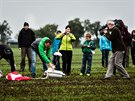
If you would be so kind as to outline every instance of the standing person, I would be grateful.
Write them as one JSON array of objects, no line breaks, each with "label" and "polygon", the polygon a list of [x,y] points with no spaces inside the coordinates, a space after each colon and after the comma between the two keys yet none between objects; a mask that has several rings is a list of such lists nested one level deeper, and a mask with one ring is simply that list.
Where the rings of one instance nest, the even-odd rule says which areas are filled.
[{"label": "standing person", "polygon": [[113,75],[114,65],[120,73],[122,77],[126,79],[130,79],[130,77],[127,72],[124,68],[122,64],[125,50],[125,46],[120,32],[119,30],[115,25],[113,20],[108,20],[107,22],[107,26],[109,30],[109,33],[106,33],[106,37],[112,42],[112,54],[109,60],[108,69],[104,78],[104,79],[108,79],[112,77]]},{"label": "standing person", "polygon": [[61,44],[60,49],[59,49],[62,55],[62,61],[63,61],[62,65],[62,69],[64,73],[68,76],[69,76],[71,72],[71,68],[72,54],[72,42],[76,40],[75,36],[71,33],[71,27],[70,26],[66,26],[65,29],[65,33],[57,35],[56,37],[57,39],[61,39]]},{"label": "standing person", "polygon": [[130,33],[128,32],[128,28],[121,19],[117,20],[117,18],[115,21],[116,27],[120,30],[124,44],[125,44],[126,48],[124,55],[123,62],[123,66],[125,67],[129,67],[129,54],[131,47],[131,43],[132,39]]},{"label": "standing person", "polygon": [[[9,47],[6,45],[0,45],[0,60],[3,58],[10,64],[11,68],[11,72],[14,72],[16,70],[14,60],[13,52],[10,47]],[[2,76],[2,71],[0,69],[0,73]]]},{"label": "standing person", "polygon": [[99,42],[100,49],[102,53],[102,65],[103,67],[107,67],[108,65],[108,61],[109,51],[112,50],[111,45],[111,41],[110,41],[106,38],[105,33],[107,33],[107,29],[104,29],[100,31],[101,35]]},{"label": "standing person", "polygon": [[41,39],[41,38],[38,39],[31,44],[32,50],[32,61],[31,70],[32,74],[31,74],[34,79],[36,75],[36,65],[35,67],[36,63],[36,53],[37,53],[43,64],[43,68],[45,72],[47,69],[48,69],[46,64],[48,64],[48,66],[54,68],[54,66],[51,62],[50,60],[51,50],[51,41],[48,37],[44,37],[44,38]]},{"label": "standing person", "polygon": [[135,67],[135,30],[133,30],[132,33],[132,41],[131,54],[132,59],[132,63]]},{"label": "standing person", "polygon": [[[61,39],[57,39],[55,36],[52,46],[52,53],[53,57],[52,61],[55,66],[56,66],[56,70],[60,70],[60,56],[55,56],[54,53],[58,51],[60,47],[61,43]],[[56,36],[60,34],[61,32],[62,31],[57,31]]]},{"label": "standing person", "polygon": [[[86,41],[83,43],[82,48],[83,55],[82,62],[82,66],[80,71],[81,73],[80,74],[81,76],[85,74],[85,69],[86,71],[86,75],[89,76],[90,76],[91,67],[92,63],[92,51],[95,50],[96,46],[95,48],[95,44],[94,41],[91,40],[91,34],[89,33],[87,33],[85,39],[86,37]],[[88,63],[87,67],[87,71],[86,68],[86,61]]]},{"label": "standing person", "polygon": [[21,60],[20,67],[20,71],[24,71],[25,67],[25,58],[27,54],[29,65],[29,72],[31,69],[30,70],[31,64],[31,44],[35,39],[35,35],[33,31],[29,28],[29,25],[26,21],[24,24],[24,29],[23,27],[19,34],[18,41],[18,45],[20,49],[21,47]]}]

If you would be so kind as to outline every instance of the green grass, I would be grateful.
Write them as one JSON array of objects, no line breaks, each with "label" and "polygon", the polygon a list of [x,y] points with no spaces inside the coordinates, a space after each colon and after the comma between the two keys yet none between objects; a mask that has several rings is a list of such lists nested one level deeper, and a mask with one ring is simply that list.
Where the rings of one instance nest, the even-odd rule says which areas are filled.
[{"label": "green grass", "polygon": [[[134,101],[135,99],[135,68],[132,66],[130,58],[130,66],[126,69],[131,77],[131,80],[123,80],[119,74],[120,73],[117,73],[117,77],[114,77],[110,80],[101,80],[101,79],[106,72],[107,69],[102,67],[101,64],[101,53],[99,49],[96,50],[96,54],[93,57],[93,61],[91,75],[90,77],[84,76],[79,76],[82,56],[81,49],[75,49],[73,50],[73,54],[72,69],[71,76],[67,77],[66,76],[62,78],[42,80],[21,81],[8,81],[4,79],[6,78],[0,78],[0,101]],[[10,71],[10,67],[5,60],[1,60],[0,63],[0,67],[5,75],[9,73]],[[20,58],[20,53],[18,49],[17,48],[13,48],[15,59],[15,61],[17,65],[17,69],[19,70]],[[41,62],[39,58],[38,57],[37,66],[37,77],[43,75],[43,71]],[[30,74],[28,71],[28,65],[26,65],[26,69],[25,70],[24,75],[30,76]]]}]

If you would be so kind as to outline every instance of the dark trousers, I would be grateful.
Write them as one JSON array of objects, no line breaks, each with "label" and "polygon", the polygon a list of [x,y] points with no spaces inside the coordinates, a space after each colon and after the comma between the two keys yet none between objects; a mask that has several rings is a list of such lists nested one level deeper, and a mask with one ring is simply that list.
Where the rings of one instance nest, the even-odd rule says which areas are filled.
[{"label": "dark trousers", "polygon": [[123,63],[124,68],[127,67],[129,67],[129,58],[130,46],[126,46],[126,50],[124,54]]},{"label": "dark trousers", "polygon": [[11,72],[14,72],[16,70],[14,60],[13,52],[11,50],[11,54],[7,54],[6,57],[3,58],[10,64],[11,68]]},{"label": "dark trousers", "polygon": [[71,71],[71,67],[72,55],[72,51],[70,51],[60,50],[60,51],[62,55],[62,62],[63,60],[62,67],[62,71],[68,75],[70,75]]},{"label": "dark trousers", "polygon": [[102,50],[102,65],[103,67],[107,67],[108,66],[108,62],[109,50],[105,49],[106,50]]},{"label": "dark trousers", "polygon": [[131,49],[131,53],[132,61],[133,65],[135,65],[135,47]]},{"label": "dark trousers", "polygon": [[29,70],[31,70],[31,60],[32,62],[31,55],[31,47],[27,48],[25,47],[21,47],[21,61],[20,65],[21,69],[24,69],[25,67],[25,58],[27,54],[29,66]]},{"label": "dark trousers", "polygon": [[[89,74],[90,74],[92,62],[92,54],[88,53],[83,53],[82,63],[81,72],[82,73],[84,74],[85,72],[86,69],[86,73]],[[86,61],[87,63],[87,71],[86,68]]]},{"label": "dark trousers", "polygon": [[6,59],[7,63],[8,61],[11,67],[11,72],[14,72],[16,70],[14,62],[14,58],[13,57],[9,59]]},{"label": "dark trousers", "polygon": [[53,58],[52,61],[55,66],[56,66],[56,70],[60,70],[60,57],[58,56],[54,56],[53,54]]}]

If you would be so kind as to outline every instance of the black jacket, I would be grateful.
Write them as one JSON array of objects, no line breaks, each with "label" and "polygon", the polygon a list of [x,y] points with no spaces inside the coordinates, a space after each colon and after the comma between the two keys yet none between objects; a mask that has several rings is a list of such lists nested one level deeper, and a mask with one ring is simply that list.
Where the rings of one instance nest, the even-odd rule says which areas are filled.
[{"label": "black jacket", "polygon": [[10,48],[6,45],[0,45],[0,59],[4,58],[7,59],[13,58],[13,53],[11,49],[12,48]]},{"label": "black jacket", "polygon": [[11,48],[6,45],[0,45],[0,60],[3,58],[9,62],[11,67],[11,70],[12,72],[16,70],[15,68],[14,59],[13,52],[12,52]]},{"label": "black jacket", "polygon": [[34,32],[30,29],[26,30],[23,28],[20,32],[18,38],[18,47],[30,47],[32,42],[35,41],[35,36]]},{"label": "black jacket", "polygon": [[112,28],[114,29],[109,30],[109,31],[106,35],[106,36],[112,43],[112,51],[113,53],[117,51],[125,51],[126,48],[123,41],[122,36],[119,29],[116,27]]}]

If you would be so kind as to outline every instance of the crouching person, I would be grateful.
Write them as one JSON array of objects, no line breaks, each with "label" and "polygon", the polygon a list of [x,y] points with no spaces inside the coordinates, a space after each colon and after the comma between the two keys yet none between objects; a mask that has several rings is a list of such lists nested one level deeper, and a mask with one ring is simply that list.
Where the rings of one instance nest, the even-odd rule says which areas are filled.
[{"label": "crouching person", "polygon": [[[85,37],[86,39],[87,40],[83,43],[82,48],[83,55],[82,62],[82,66],[80,71],[81,73],[79,74],[83,76],[85,73],[85,69],[86,71],[86,75],[89,76],[90,76],[91,67],[92,63],[92,56],[93,50],[95,50],[96,49],[94,41],[91,40],[91,34],[89,33],[87,33]],[[87,66],[87,71],[86,68],[86,61],[88,65]]]},{"label": "crouching person", "polygon": [[[16,70],[14,62],[14,58],[13,53],[10,47],[6,45],[0,45],[0,60],[3,58],[10,64],[11,68],[11,72],[14,72]],[[0,74],[2,77],[2,71],[0,69]]]},{"label": "crouching person", "polygon": [[51,62],[50,58],[51,52],[51,40],[47,37],[45,37],[41,39],[40,38],[35,41],[31,44],[32,50],[32,61],[31,70],[32,74],[31,75],[34,79],[36,75],[36,65],[35,67],[36,61],[36,53],[37,53],[41,60],[43,64],[43,69],[45,72],[48,68],[47,65],[48,63],[48,66],[54,68],[54,66]]}]

